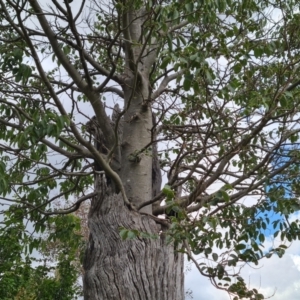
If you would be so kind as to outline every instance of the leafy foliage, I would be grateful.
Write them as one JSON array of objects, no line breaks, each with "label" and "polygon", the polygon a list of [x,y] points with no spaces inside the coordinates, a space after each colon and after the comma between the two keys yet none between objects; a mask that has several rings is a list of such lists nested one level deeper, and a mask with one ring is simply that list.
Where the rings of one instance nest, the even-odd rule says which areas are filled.
[{"label": "leafy foliage", "polygon": [[[68,214],[78,210],[83,202],[95,196],[100,191],[92,190],[97,163],[108,175],[113,175],[118,188],[126,199],[125,179],[113,164],[118,153],[126,149],[128,141],[119,134],[118,123],[133,124],[145,110],[151,109],[158,121],[146,130],[152,135],[145,145],[119,160],[122,165],[137,165],[151,154],[151,144],[159,140],[159,158],[161,172],[165,173],[168,181],[160,193],[151,199],[143,199],[137,210],[154,202],[152,213],[155,217],[164,214],[169,224],[168,238],[177,251],[185,252],[192,261],[197,254],[204,259],[197,265],[200,272],[211,279],[214,285],[240,298],[263,299],[257,290],[248,288],[235,270],[243,263],[257,263],[262,257],[281,256],[286,252],[284,242],[300,239],[299,221],[289,222],[289,216],[299,209],[299,106],[299,37],[296,33],[299,26],[298,1],[237,1],[233,0],[165,1],[88,1],[88,6],[65,2],[52,1],[48,6],[35,0],[0,0],[0,198],[3,205],[0,234],[0,299],[32,299],[56,299],[58,292],[65,299],[73,299],[77,292],[76,277],[80,269],[71,262],[79,259],[78,248],[83,248],[78,219]],[[54,257],[58,261],[56,278],[49,275],[53,268],[39,264],[33,268],[33,251],[48,253],[51,246],[56,250]],[[101,154],[95,146],[93,133],[86,125],[94,114],[104,137]],[[156,238],[156,236],[129,228],[120,228],[121,239],[140,238]],[[269,251],[263,249],[268,228],[282,241],[281,245]],[[113,127],[108,115],[113,113],[113,103],[122,103],[123,110]],[[78,200],[65,209],[57,209],[53,204],[57,198]],[[129,113],[139,95],[139,106],[138,114]],[[270,212],[276,212],[278,219],[270,220]],[[128,22],[134,12],[136,18]],[[42,282],[36,286],[36,278]]]},{"label": "leafy foliage", "polygon": [[[76,299],[81,293],[81,289],[78,283],[79,270],[74,261],[78,261],[77,253],[79,248],[83,246],[82,236],[77,233],[79,229],[79,219],[72,216],[54,217],[49,220],[44,220],[43,227],[35,226],[34,234],[28,232],[22,223],[22,219],[16,220],[5,218],[0,233],[0,296],[2,300],[15,299],[52,299]],[[44,231],[44,227],[47,223],[52,224],[46,235],[38,234]],[[50,257],[51,248],[55,250]],[[53,241],[57,244],[53,247]]]}]

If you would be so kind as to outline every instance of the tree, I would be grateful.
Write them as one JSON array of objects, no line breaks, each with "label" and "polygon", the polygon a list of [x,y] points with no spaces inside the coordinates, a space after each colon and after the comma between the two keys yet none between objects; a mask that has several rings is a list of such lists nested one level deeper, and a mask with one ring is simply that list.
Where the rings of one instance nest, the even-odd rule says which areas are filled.
[{"label": "tree", "polygon": [[[47,234],[42,237],[38,237],[28,231],[21,218],[7,220],[0,229],[0,295],[1,299],[6,300],[12,299],[17,300],[46,299],[68,299],[72,300],[77,299],[81,292],[81,287],[78,283],[78,265],[76,269],[76,259],[78,251],[83,244],[81,235],[77,234],[74,230],[79,229],[80,219],[71,215],[54,217],[48,220],[52,227],[47,230]],[[40,254],[32,253],[33,249],[38,250]]]},{"label": "tree", "polygon": [[[92,199],[88,220],[90,235],[84,259],[84,299],[183,299],[183,253],[195,262],[201,274],[210,278],[215,286],[241,298],[263,299],[257,290],[247,288],[243,279],[232,268],[244,263],[257,263],[261,257],[284,253],[284,244],[267,252],[263,250],[264,231],[269,225],[277,231],[273,234],[289,241],[299,238],[299,224],[288,220],[288,216],[300,208],[297,198],[299,187],[299,152],[296,146],[299,133],[299,39],[293,30],[298,26],[295,1],[223,1],[141,1],[137,0],[101,1],[90,0],[76,1],[0,0],[1,63],[0,134],[1,143],[0,190],[3,203],[11,205],[4,212],[3,226],[10,228],[16,222],[30,221],[36,232],[42,232],[53,220],[53,215],[66,215],[78,210],[82,202]],[[58,198],[79,199],[68,208],[59,210],[50,204]],[[282,217],[277,223],[271,224],[267,213],[273,209]],[[292,191],[287,198],[284,192],[287,184]],[[194,258],[199,253],[205,259],[200,263]],[[281,156],[285,157],[279,165],[274,162]],[[162,187],[162,175],[166,184]]]}]

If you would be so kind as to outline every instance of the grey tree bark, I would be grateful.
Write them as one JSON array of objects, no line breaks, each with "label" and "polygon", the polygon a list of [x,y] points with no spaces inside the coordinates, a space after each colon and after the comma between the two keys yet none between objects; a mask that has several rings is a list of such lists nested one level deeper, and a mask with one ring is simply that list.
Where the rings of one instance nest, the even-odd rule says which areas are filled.
[{"label": "grey tree bark", "polygon": [[[105,177],[100,174],[96,174],[95,183],[95,190],[102,192],[93,199],[89,215],[89,223],[90,236],[84,262],[85,275],[84,280],[84,294],[85,300],[118,300],[122,299],[127,300],[137,299],[144,300],[184,300],[183,277],[183,255],[174,250],[174,246],[166,241],[166,228],[162,228],[158,219],[152,216],[152,204],[145,206],[138,212],[137,208],[157,194],[161,184],[161,175],[158,162],[156,144],[152,145],[153,139],[152,129],[153,125],[152,105],[151,100],[150,72],[155,60],[159,48],[155,40],[145,46],[134,43],[142,38],[141,28],[147,17],[147,13],[143,10],[124,12],[122,25],[124,37],[125,67],[121,85],[124,96],[124,109],[122,138],[114,136],[118,148],[114,153],[120,153],[118,160],[119,168],[114,170],[121,180],[127,199],[112,186],[108,186]],[[158,239],[142,238],[122,241],[120,235],[120,226],[124,228],[157,235]],[[108,144],[98,148],[111,148],[111,138],[106,137]],[[109,131],[96,116],[99,124],[104,133]]]},{"label": "grey tree bark", "polygon": [[[90,236],[84,262],[85,275],[84,280],[84,300],[102,300],[106,299],[113,300],[148,300],[180,300],[184,299],[183,280],[183,257],[180,253],[174,252],[173,244],[168,244],[163,232],[163,228],[152,219],[147,216],[130,210],[125,206],[121,195],[110,194],[110,190],[104,182],[103,177],[99,176],[97,181],[102,193],[93,200],[89,216],[89,222]],[[118,231],[120,227],[135,229],[140,231],[159,235],[158,240],[138,238],[122,241]]]},{"label": "grey tree bark", "polygon": [[[142,213],[131,209],[125,205],[121,194],[116,194],[114,189],[107,181],[105,174],[95,174],[95,189],[102,192],[92,200],[89,216],[89,224],[90,236],[85,256],[84,267],[85,271],[84,282],[84,300],[141,299],[165,300],[169,299],[180,300],[184,299],[183,255],[175,251],[172,244],[167,243],[165,232],[166,228],[147,215],[152,213],[152,205],[147,206]],[[125,186],[129,201],[137,206],[154,196],[158,193],[158,188],[161,184],[161,176],[157,154],[156,144],[149,148],[146,153],[142,152],[132,156],[139,149],[143,149],[152,140],[151,133],[152,123],[154,119],[150,108],[144,108],[142,102],[130,107],[123,120],[124,126],[122,133],[123,141],[120,145],[122,152],[120,175]],[[138,238],[122,241],[120,235],[120,227],[157,235],[158,239]],[[101,135],[95,134],[96,143],[102,140]]]}]

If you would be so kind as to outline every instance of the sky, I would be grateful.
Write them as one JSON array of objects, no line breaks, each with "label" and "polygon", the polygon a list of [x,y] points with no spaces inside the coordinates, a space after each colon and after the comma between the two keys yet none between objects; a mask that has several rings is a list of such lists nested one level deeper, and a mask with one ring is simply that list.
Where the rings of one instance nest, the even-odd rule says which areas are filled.
[{"label": "sky", "polygon": [[[273,300],[298,300],[300,297],[300,242],[298,241],[292,244],[287,250],[285,255],[281,258],[273,256],[271,259],[263,259],[259,265],[254,267],[246,266],[243,268],[241,274],[250,288],[257,288],[259,292]],[[196,269],[192,267],[191,271],[186,271],[185,286],[185,291],[189,290],[192,291],[192,298],[186,297],[186,299],[208,300],[229,300],[230,298],[226,292],[218,290],[212,286],[208,279],[200,275]]]},{"label": "sky", "polygon": [[[283,244],[288,247],[284,256],[280,259],[277,255],[273,255],[270,259],[265,258],[260,261],[259,265],[250,265],[246,264],[241,270],[241,275],[250,289],[256,288],[261,293],[268,299],[277,300],[300,300],[300,240],[291,243],[287,242],[281,242],[279,238],[275,239],[271,236],[275,231],[272,226],[272,221],[283,218],[274,211],[270,211],[268,215],[270,219],[270,223],[268,227],[264,232],[266,239],[264,243],[264,249],[267,251],[272,248]],[[214,287],[207,278],[203,277],[198,271],[195,266],[188,262],[185,263],[185,281],[186,299],[207,300],[228,300],[232,299],[227,293]],[[290,222],[300,219],[300,210],[289,217]],[[252,205],[249,196],[244,203],[246,205]]]},{"label": "sky", "polygon": [[[300,300],[300,241],[294,241],[292,244],[288,243],[284,244],[288,247],[284,256],[280,258],[275,255],[268,259],[262,259],[258,266],[245,265],[241,271],[241,275],[250,289],[255,288],[267,298],[274,300]],[[231,299],[227,293],[213,287],[208,279],[200,275],[194,266],[189,270],[185,271],[185,291],[191,291],[193,298],[186,296],[186,300],[190,299],[201,300],[229,300]],[[279,245],[280,241],[276,240],[274,241],[269,236],[264,244],[265,249],[269,249],[272,245]],[[291,217],[291,220],[300,219],[300,211]],[[186,270],[189,264],[186,264]]]}]

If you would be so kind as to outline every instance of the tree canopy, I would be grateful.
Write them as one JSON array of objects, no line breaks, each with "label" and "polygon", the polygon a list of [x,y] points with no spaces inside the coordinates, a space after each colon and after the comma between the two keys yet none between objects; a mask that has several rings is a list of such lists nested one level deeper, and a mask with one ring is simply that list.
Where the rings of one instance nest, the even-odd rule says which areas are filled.
[{"label": "tree canopy", "polygon": [[[96,181],[105,174],[106,185],[111,194],[119,194],[125,206],[121,209],[148,217],[162,226],[164,234],[117,225],[122,239],[155,240],[165,234],[175,253],[185,253],[196,265],[201,274],[210,278],[213,284],[238,298],[264,299],[257,289],[249,290],[238,272],[240,264],[258,262],[262,257],[283,256],[286,247],[283,242],[300,239],[299,222],[289,222],[289,216],[300,209],[299,196],[300,191],[299,172],[300,153],[298,144],[300,127],[299,67],[300,51],[298,1],[216,0],[183,1],[163,0],[154,1],[126,0],[114,1],[90,0],[74,1],[0,0],[0,188],[1,204],[0,259],[7,256],[7,262],[0,267],[0,292],[11,278],[8,271],[12,264],[23,269],[21,262],[30,259],[20,274],[31,267],[32,250],[44,251],[44,230],[50,232],[46,239],[60,241],[61,260],[73,271],[71,261],[78,257],[75,250],[82,245],[79,238],[79,221],[72,215],[85,202],[105,194]],[[263,248],[267,227],[282,240],[282,245],[268,251]],[[61,299],[71,299],[77,290],[71,288],[76,276],[70,275],[68,283],[63,283],[71,294]],[[16,287],[6,299],[16,297],[24,285],[14,282]],[[62,208],[53,205],[58,198],[66,201]],[[270,211],[279,215],[276,221],[270,219]],[[31,274],[36,277],[39,270],[32,268]],[[95,203],[91,210],[98,209]]]}]

